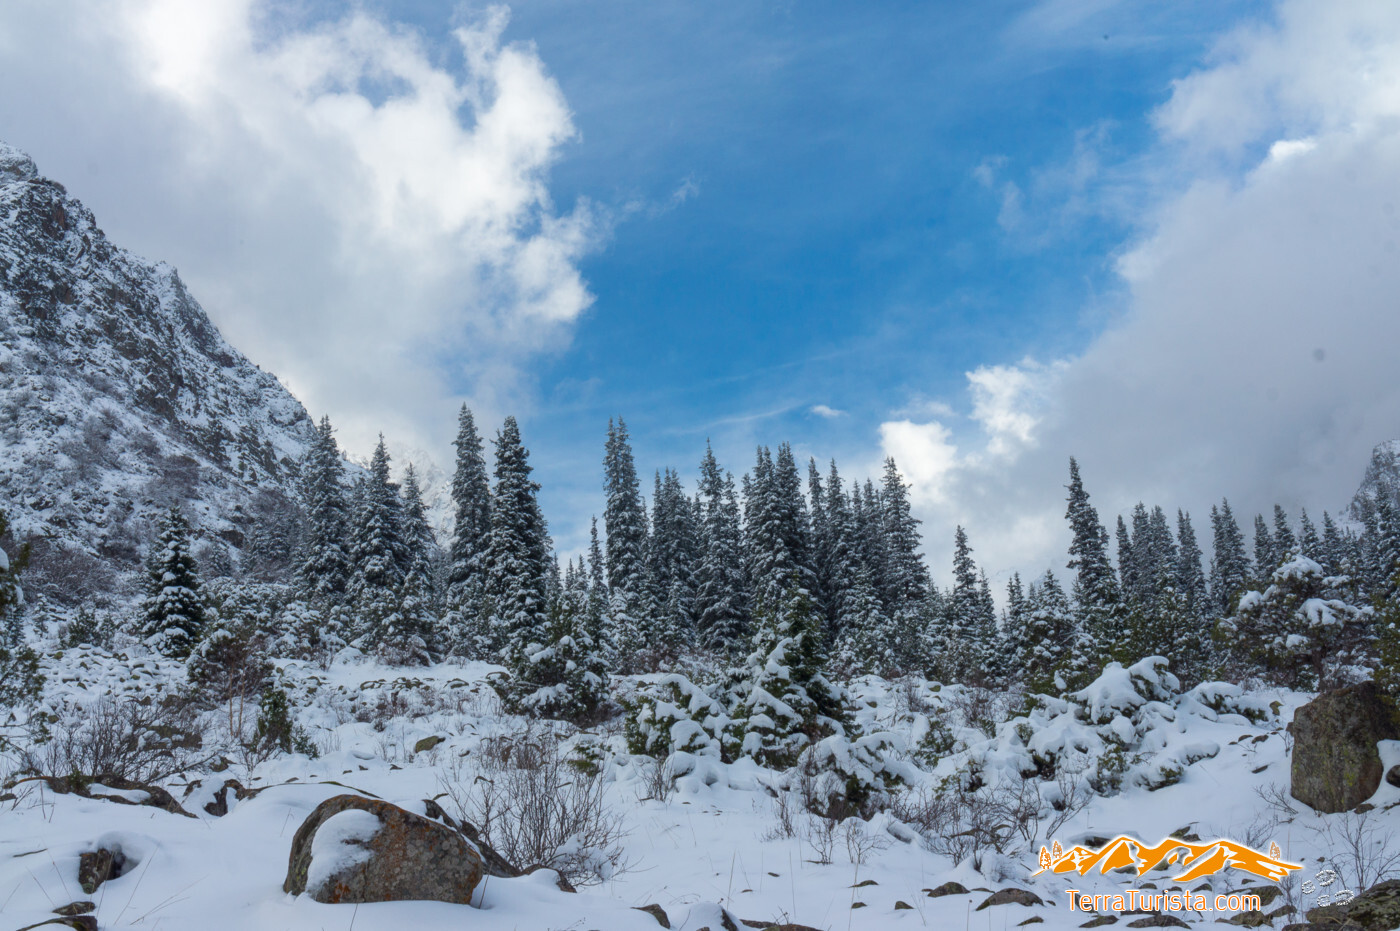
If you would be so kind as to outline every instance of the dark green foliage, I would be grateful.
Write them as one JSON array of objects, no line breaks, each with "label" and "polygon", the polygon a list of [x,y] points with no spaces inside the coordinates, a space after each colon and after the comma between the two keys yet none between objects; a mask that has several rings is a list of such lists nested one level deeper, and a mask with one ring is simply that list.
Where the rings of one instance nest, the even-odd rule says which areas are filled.
[{"label": "dark green foliage", "polygon": [[179,508],[173,506],[168,512],[158,537],[151,550],[147,563],[148,581],[141,634],[153,648],[167,657],[187,659],[204,632],[205,616],[195,562],[191,553],[191,542],[188,524]]},{"label": "dark green foliage", "polygon": [[308,597],[323,602],[336,602],[345,595],[351,576],[352,566],[347,538],[348,506],[342,481],[343,467],[329,419],[323,416],[302,469],[303,497],[306,509],[306,519],[302,542],[302,558],[298,571],[302,588]]}]

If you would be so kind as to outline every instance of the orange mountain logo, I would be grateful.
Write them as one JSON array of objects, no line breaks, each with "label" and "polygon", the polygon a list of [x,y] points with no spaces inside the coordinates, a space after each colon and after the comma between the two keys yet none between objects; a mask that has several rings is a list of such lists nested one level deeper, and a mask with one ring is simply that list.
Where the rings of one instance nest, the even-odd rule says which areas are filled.
[{"label": "orange mountain logo", "polygon": [[1057,840],[1050,849],[1042,846],[1039,859],[1040,868],[1034,875],[1048,871],[1055,873],[1075,872],[1084,875],[1097,866],[1101,873],[1132,866],[1140,876],[1161,864],[1177,865],[1186,871],[1174,877],[1173,881],[1184,882],[1219,872],[1227,868],[1241,870],[1272,881],[1279,881],[1290,872],[1302,869],[1302,865],[1283,861],[1277,843],[1271,843],[1268,853],[1262,853],[1242,844],[1223,839],[1205,843],[1193,843],[1170,837],[1153,846],[1127,836],[1120,836],[1096,850],[1078,846],[1065,851]]}]

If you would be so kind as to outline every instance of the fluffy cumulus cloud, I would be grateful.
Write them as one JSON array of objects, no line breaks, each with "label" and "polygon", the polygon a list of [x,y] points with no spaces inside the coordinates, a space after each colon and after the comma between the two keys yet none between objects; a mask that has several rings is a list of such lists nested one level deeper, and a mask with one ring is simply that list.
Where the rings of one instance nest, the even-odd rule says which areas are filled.
[{"label": "fluffy cumulus cloud", "polygon": [[936,565],[945,561],[941,531],[955,521],[967,524],[984,563],[992,570],[1062,568],[1067,537],[1063,516],[1067,458],[1078,456],[1093,500],[1107,519],[1139,500],[1190,510],[1204,538],[1210,504],[1225,496],[1246,516],[1281,502],[1292,511],[1340,510],[1353,493],[1373,445],[1400,435],[1400,381],[1393,376],[1400,326],[1400,6],[1388,2],[1304,3],[1279,4],[1271,19],[1225,36],[1203,67],[1175,83],[1169,100],[1154,116],[1159,133],[1156,205],[1116,261],[1126,294],[1121,315],[1078,356],[1058,363],[990,366],[968,375],[970,418],[886,423],[882,437],[914,486],[933,540],[929,552]]},{"label": "fluffy cumulus cloud", "polygon": [[557,209],[546,190],[547,171],[575,134],[567,102],[530,45],[502,41],[506,11],[496,7],[455,28],[446,47],[361,11],[323,22],[289,22],[280,8],[250,0],[57,0],[0,6],[0,84],[24,90],[0,101],[0,132],[91,206],[116,242],[175,264],[222,330],[254,359],[278,373],[315,414],[329,412],[351,447],[363,452],[380,429],[403,444],[441,445],[454,421],[452,400],[468,397],[491,418],[523,397],[522,366],[535,354],[560,346],[592,299],[577,264],[604,232],[587,203]]}]

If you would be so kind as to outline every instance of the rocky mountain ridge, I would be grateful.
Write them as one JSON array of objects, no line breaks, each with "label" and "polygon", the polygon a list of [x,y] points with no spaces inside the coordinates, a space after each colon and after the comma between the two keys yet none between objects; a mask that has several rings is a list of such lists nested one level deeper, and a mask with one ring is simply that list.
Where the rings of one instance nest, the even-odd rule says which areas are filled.
[{"label": "rocky mountain ridge", "polygon": [[109,242],[90,211],[55,181],[43,177],[27,154],[0,142],[0,500],[11,519],[11,534],[35,548],[31,585],[65,600],[104,590],[138,565],[156,515],[171,503],[181,504],[207,544],[237,553],[260,514],[295,496],[298,464],[315,429],[305,409],[272,374],[259,369],[225,340],[169,264],[148,262]]}]

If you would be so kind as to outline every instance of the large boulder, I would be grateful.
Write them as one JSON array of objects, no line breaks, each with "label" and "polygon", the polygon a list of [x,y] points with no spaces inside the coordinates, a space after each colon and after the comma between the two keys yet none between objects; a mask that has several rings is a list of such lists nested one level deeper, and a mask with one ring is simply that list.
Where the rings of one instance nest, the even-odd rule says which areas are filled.
[{"label": "large boulder", "polygon": [[1373,682],[1368,681],[1322,694],[1297,710],[1289,729],[1294,739],[1290,790],[1293,797],[1321,812],[1334,813],[1352,809],[1370,797],[1379,787],[1383,773],[1376,742],[1400,737],[1392,710],[1382,698]]},{"label": "large boulder", "polygon": [[467,905],[484,872],[481,854],[461,833],[445,825],[379,800],[353,795],[339,795],[320,804],[295,833],[284,890],[294,894],[309,893],[315,900],[326,903],[360,903],[427,899]]}]

